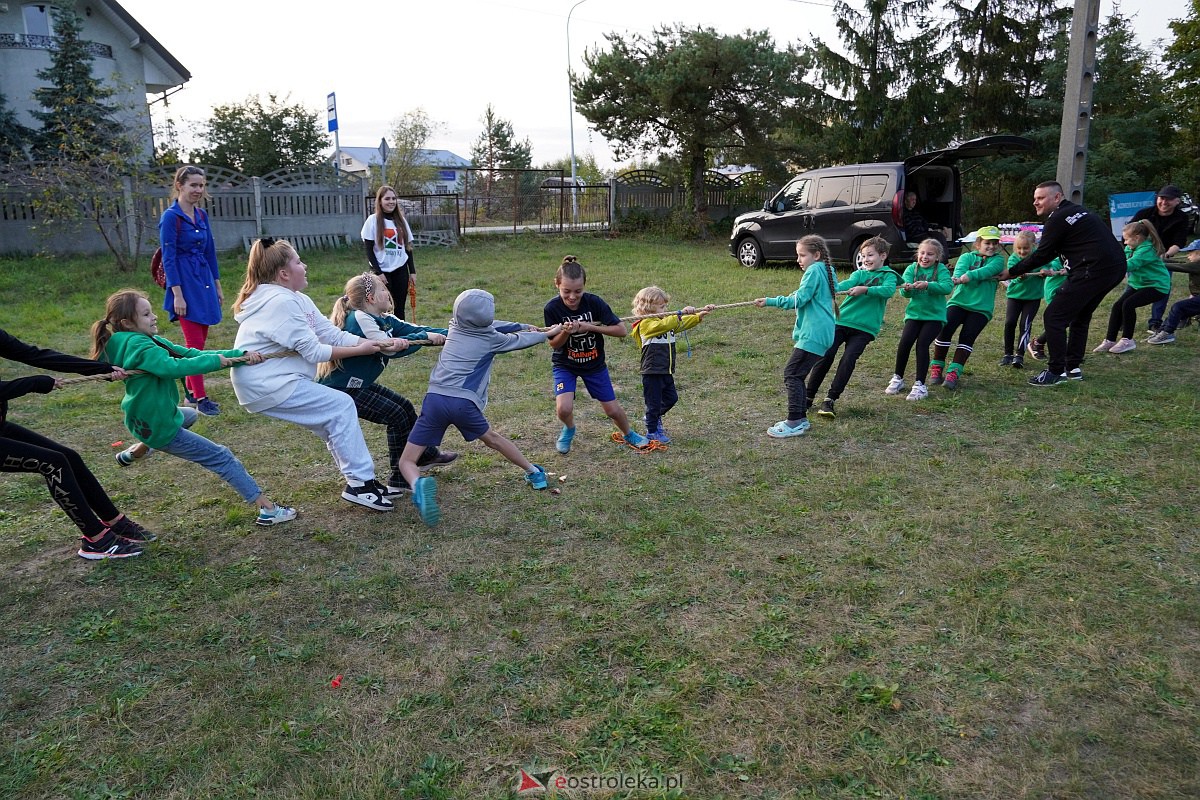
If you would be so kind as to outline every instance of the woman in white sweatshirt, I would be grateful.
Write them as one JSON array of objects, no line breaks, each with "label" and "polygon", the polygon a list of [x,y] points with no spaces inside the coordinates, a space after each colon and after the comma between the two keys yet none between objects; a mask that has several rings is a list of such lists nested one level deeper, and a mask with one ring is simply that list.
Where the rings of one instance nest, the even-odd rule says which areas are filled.
[{"label": "woman in white sweatshirt", "polygon": [[233,307],[239,327],[234,347],[268,355],[292,350],[295,354],[266,360],[260,364],[230,373],[239,405],[248,410],[298,424],[323,438],[347,484],[341,498],[380,511],[392,511],[393,505],[375,479],[374,465],[362,433],[353,401],[347,394],[314,382],[319,362],[370,354],[386,349],[387,343],[359,337],[335,327],[302,291],[308,284],[305,265],[289,241],[267,237],[254,242],[249,255],[246,278]]}]

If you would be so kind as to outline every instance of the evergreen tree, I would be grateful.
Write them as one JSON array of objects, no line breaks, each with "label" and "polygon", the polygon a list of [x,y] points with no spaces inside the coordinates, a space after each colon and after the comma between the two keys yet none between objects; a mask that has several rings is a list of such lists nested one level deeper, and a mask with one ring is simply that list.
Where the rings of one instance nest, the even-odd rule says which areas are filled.
[{"label": "evergreen tree", "polygon": [[814,37],[812,44],[813,80],[824,93],[820,104],[829,123],[811,140],[817,159],[809,163],[847,163],[898,160],[920,151],[944,145],[957,131],[954,115],[949,112],[943,77],[947,57],[941,48],[942,29],[927,15],[931,0],[866,0],[863,12],[841,0],[835,4],[839,37],[845,46],[845,56]]},{"label": "evergreen tree", "polygon": [[579,112],[615,145],[618,158],[659,148],[682,165],[686,176],[685,187],[697,234],[709,236],[703,176],[715,152],[738,153],[737,160],[758,163],[770,161],[780,145],[771,137],[782,119],[808,89],[799,79],[803,62],[794,50],[778,51],[768,33],[747,31],[744,35],[722,35],[709,28],[688,29],[681,27],[655,29],[652,40],[636,35],[627,41],[612,33],[606,36],[610,48],[587,53],[583,60],[590,73],[576,83],[574,95]]},{"label": "evergreen tree", "polygon": [[128,137],[121,135],[122,127],[113,119],[117,109],[105,103],[114,95],[114,90],[104,85],[91,74],[94,58],[81,36],[83,23],[75,12],[54,8],[55,37],[50,66],[37,72],[37,77],[49,85],[34,89],[33,96],[44,110],[31,112],[43,125],[34,140],[34,152],[37,157],[74,159],[79,155],[127,147],[130,142]]},{"label": "evergreen tree", "polygon": [[5,95],[0,92],[0,162],[8,163],[26,158],[26,148],[31,140],[33,131],[18,121],[14,110],[9,107]]},{"label": "evergreen tree", "polygon": [[1166,182],[1171,173],[1171,110],[1166,97],[1166,85],[1163,67],[1148,49],[1139,44],[1128,17],[1117,8],[1102,25],[1098,42],[1096,79],[1088,161],[1086,193],[1093,208],[1107,209],[1107,195],[1112,193],[1156,189]]},{"label": "evergreen tree", "polygon": [[493,197],[503,192],[515,198],[525,191],[531,190],[532,178],[522,179],[499,171],[504,170],[519,170],[528,169],[532,162],[532,146],[529,139],[517,140],[511,122],[497,116],[493,105],[489,103],[481,120],[485,126],[470,149],[474,168],[483,170],[485,210],[490,215],[494,209]]},{"label": "evergreen tree", "polygon": [[1175,168],[1169,177],[1188,191],[1195,193],[1200,187],[1200,0],[1188,0],[1186,17],[1168,23],[1175,37],[1166,49],[1165,58],[1168,75],[1167,92],[1172,108],[1172,151],[1175,156]]}]

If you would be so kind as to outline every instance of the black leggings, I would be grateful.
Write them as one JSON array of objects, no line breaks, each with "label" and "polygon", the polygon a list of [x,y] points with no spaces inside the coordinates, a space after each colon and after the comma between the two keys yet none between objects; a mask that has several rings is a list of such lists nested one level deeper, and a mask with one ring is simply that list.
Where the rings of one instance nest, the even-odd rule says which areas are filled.
[{"label": "black leggings", "polygon": [[399,319],[405,319],[405,308],[409,298],[409,265],[407,261],[405,265],[391,272],[383,273],[389,291],[393,300],[394,308],[392,313]]},{"label": "black leggings", "polygon": [[94,475],[74,450],[16,424],[5,422],[0,427],[0,472],[13,473],[36,473],[42,475],[52,496],[85,537],[93,539],[108,527],[102,520],[116,520],[120,513]]},{"label": "black leggings", "polygon": [[1119,329],[1123,338],[1132,338],[1137,324],[1137,318],[1136,309],[1167,298],[1168,294],[1157,289],[1146,287],[1138,290],[1128,286],[1124,293],[1114,302],[1110,314],[1106,336],[1106,340],[1115,341]]},{"label": "black leggings", "polygon": [[897,352],[894,373],[902,377],[907,367],[910,352],[916,344],[916,382],[925,383],[930,365],[930,348],[943,326],[942,322],[934,320],[921,320],[907,319],[901,331]]},{"label": "black leggings", "polygon": [[968,310],[951,304],[947,309],[947,320],[934,344],[934,361],[945,362],[955,331],[961,328],[957,345],[952,362],[964,365],[972,352],[974,342],[989,322],[989,318],[982,313]]},{"label": "black leggings", "polygon": [[799,348],[793,348],[791,356],[784,370],[784,380],[788,401],[787,420],[797,420],[806,418],[808,403],[805,384],[805,380],[809,373],[822,356]]},{"label": "black leggings", "polygon": [[841,345],[845,343],[845,349],[827,395],[830,400],[837,400],[846,387],[858,360],[867,345],[875,339],[873,335],[855,328],[838,325],[835,329],[834,341],[823,357],[813,368],[807,382],[806,391],[808,397],[816,397],[819,388],[831,367],[836,352]]},{"label": "black leggings", "polygon": [[[1041,301],[1033,298],[1028,300],[1009,298],[1007,302],[1003,336],[1004,340],[1004,355],[1023,355],[1026,347],[1030,340],[1033,321],[1036,317]],[[1020,328],[1020,336],[1018,341],[1017,334],[1018,323]]]}]

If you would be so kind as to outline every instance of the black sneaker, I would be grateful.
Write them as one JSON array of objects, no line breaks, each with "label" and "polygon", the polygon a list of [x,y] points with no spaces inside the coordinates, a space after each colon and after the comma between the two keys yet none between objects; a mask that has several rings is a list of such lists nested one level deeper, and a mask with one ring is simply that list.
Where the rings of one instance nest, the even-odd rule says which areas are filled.
[{"label": "black sneaker", "polygon": [[394,505],[386,495],[386,490],[373,479],[358,487],[352,487],[347,484],[342,493],[341,497],[346,500],[378,511],[385,512],[394,510]]},{"label": "black sneaker", "polygon": [[821,405],[820,409],[816,412],[818,416],[833,418],[835,418],[836,414],[833,400],[826,398]]},{"label": "black sneaker", "polygon": [[115,535],[109,530],[95,543],[85,538],[81,538],[81,546],[77,553],[79,557],[88,560],[120,559],[140,556],[143,552],[142,547],[136,543],[125,540]]},{"label": "black sneaker", "polygon": [[1027,352],[1034,360],[1041,361],[1046,360],[1045,349],[1045,344],[1034,339],[1029,342],[1027,346]]},{"label": "black sneaker", "polygon": [[1029,385],[1043,387],[1054,386],[1067,381],[1069,379],[1064,375],[1056,374],[1045,368],[1042,372],[1028,380]]},{"label": "black sneaker", "polygon": [[389,499],[399,496],[412,493],[412,489],[406,480],[397,472],[392,475],[387,483],[384,487],[384,496]]},{"label": "black sneaker", "polygon": [[158,540],[158,536],[134,522],[126,516],[122,516],[119,520],[111,525],[110,529],[116,536],[127,541],[139,543],[153,542]]},{"label": "black sneaker", "polygon": [[1011,364],[1012,367],[1018,369],[1023,369],[1024,365],[1024,357],[1019,354],[1013,356]]},{"label": "black sneaker", "polygon": [[430,456],[429,452],[431,448],[427,448],[417,462],[417,466],[421,468],[446,465],[457,459],[459,454],[452,451],[442,451],[432,447],[434,455]]},{"label": "black sneaker", "polygon": [[1081,381],[1083,380],[1083,375],[1082,371],[1080,367],[1075,368],[1070,370],[1066,373],[1066,377],[1070,380]]},{"label": "black sneaker", "polygon": [[1014,356],[1010,354],[1005,354],[999,362],[998,366],[1003,367],[1011,366],[1014,361]]}]

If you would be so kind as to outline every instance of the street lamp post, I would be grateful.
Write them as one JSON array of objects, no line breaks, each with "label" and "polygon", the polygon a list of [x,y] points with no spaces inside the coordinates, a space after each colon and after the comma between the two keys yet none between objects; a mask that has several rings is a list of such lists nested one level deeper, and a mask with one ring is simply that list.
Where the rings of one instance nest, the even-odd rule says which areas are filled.
[{"label": "street lamp post", "polygon": [[576,8],[588,0],[578,0],[572,6],[568,13],[566,25],[566,38],[568,77],[569,121],[571,169],[572,222],[576,225],[578,221],[577,198],[577,187],[575,149],[573,126],[574,111],[573,100],[573,82],[571,78],[570,37],[570,22],[572,13]]}]

